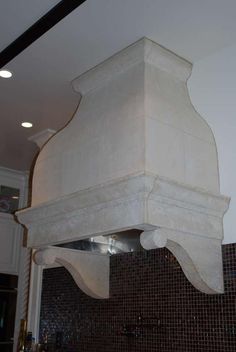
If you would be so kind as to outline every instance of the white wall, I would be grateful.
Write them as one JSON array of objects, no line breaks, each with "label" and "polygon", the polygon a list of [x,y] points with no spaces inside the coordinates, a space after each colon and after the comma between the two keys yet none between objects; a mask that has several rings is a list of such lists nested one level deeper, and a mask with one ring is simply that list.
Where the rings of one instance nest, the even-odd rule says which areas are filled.
[{"label": "white wall", "polygon": [[224,218],[224,243],[231,243],[236,242],[236,44],[204,59],[194,64],[192,75],[188,82],[188,85],[192,102],[196,109],[205,119],[211,127],[215,136],[218,151],[221,189],[221,193],[231,197],[231,201],[229,209]]}]

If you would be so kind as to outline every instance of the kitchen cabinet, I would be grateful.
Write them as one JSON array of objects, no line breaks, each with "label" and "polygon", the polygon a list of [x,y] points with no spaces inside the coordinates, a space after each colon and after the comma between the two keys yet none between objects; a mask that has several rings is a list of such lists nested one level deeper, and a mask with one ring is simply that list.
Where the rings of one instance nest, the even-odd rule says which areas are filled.
[{"label": "kitchen cabinet", "polygon": [[13,214],[0,213],[0,273],[16,274],[17,276],[19,269],[19,262],[20,248],[22,240],[22,229],[20,225],[15,222]]}]

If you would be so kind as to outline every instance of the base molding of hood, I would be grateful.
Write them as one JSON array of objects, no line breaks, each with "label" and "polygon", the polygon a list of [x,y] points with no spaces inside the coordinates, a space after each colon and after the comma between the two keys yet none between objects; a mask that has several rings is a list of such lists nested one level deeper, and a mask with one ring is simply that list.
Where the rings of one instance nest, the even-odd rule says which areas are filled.
[{"label": "base molding of hood", "polygon": [[[73,241],[96,236],[110,234],[130,229],[137,229],[142,230],[141,243],[145,249],[151,249],[166,246],[176,257],[189,281],[199,290],[206,293],[223,293],[223,281],[221,247],[223,235],[223,227],[222,222],[223,216],[228,207],[229,199],[223,196],[210,193],[163,178],[145,174],[140,174],[127,177],[55,200],[41,206],[37,206],[18,212],[18,219],[28,227],[28,247],[41,248],[46,246],[65,242],[65,237],[69,241]],[[65,264],[64,259],[69,263],[73,252],[73,263],[80,260],[82,254],[88,257],[94,254],[54,247],[44,253],[52,253],[57,262],[70,269],[70,264]],[[77,270],[77,264],[72,264],[74,272],[79,271],[82,266]],[[80,287],[80,280],[76,280]],[[96,257],[98,261],[101,257]]]}]

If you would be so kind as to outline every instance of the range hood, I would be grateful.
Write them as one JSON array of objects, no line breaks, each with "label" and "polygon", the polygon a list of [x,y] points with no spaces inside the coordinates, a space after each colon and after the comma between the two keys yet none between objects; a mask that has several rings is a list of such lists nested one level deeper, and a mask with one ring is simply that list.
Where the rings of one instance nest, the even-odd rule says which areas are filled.
[{"label": "range hood", "polygon": [[[92,297],[109,298],[109,260],[112,250],[111,241],[116,240],[114,248],[117,253],[117,243],[122,243],[120,250],[125,252],[130,240],[129,250],[143,249],[148,250],[165,246],[175,255],[188,279],[198,290],[210,294],[224,292],[221,249],[223,234],[223,216],[229,205],[229,198],[220,195],[217,153],[214,137],[210,128],[194,109],[189,98],[186,82],[191,73],[192,64],[148,39],[143,38],[77,78],[73,82],[73,87],[80,95],[81,100],[77,112],[69,124],[46,143],[39,154],[33,173],[32,206],[17,213],[19,221],[28,228],[28,247],[37,249],[34,260],[39,266],[57,262],[69,270],[79,287]],[[64,244],[77,242],[76,247]]]}]

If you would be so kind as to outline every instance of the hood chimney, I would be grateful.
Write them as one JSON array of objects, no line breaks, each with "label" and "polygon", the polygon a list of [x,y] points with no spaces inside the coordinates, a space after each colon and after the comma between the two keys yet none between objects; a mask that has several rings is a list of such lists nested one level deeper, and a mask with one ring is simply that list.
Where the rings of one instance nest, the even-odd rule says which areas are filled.
[{"label": "hood chimney", "polygon": [[82,96],[77,112],[69,124],[62,130],[51,138],[41,150],[34,169],[31,207],[17,213],[20,222],[28,227],[28,247],[37,248],[35,260],[40,265],[56,262],[66,267],[71,273],[78,285],[87,293],[96,298],[109,298],[109,255],[54,246],[64,243],[123,233],[137,233],[143,248],[147,250],[166,246],[176,257],[189,281],[199,290],[206,293],[223,293],[223,280],[221,246],[223,235],[223,216],[228,207],[229,199],[220,195],[217,153],[214,137],[210,128],[194,109],[190,100],[186,82],[191,73],[192,64],[150,40],[143,38],[82,75],[73,81],[73,87]]}]

